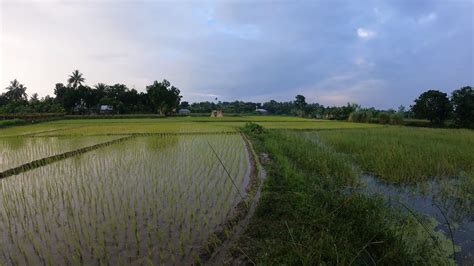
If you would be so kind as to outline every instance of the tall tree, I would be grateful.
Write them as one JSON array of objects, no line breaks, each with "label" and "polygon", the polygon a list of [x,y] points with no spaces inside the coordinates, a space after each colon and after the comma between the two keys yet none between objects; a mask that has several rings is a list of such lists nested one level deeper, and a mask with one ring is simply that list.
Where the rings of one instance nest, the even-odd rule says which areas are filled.
[{"label": "tall tree", "polygon": [[449,116],[452,110],[452,106],[447,96],[447,94],[436,90],[428,90],[420,95],[415,101],[415,103],[412,107],[412,110],[417,118],[428,119],[431,123],[438,124],[442,124]]},{"label": "tall tree", "polygon": [[109,87],[105,84],[103,83],[99,83],[95,85],[94,84],[94,88],[100,91],[104,91]]},{"label": "tall tree", "polygon": [[70,76],[69,77],[67,81],[68,81],[68,86],[72,86],[75,89],[79,86],[83,84],[81,83],[85,81],[85,78],[83,78],[83,74],[78,71],[80,70],[74,70]]},{"label": "tall tree", "polygon": [[295,103],[296,107],[300,110],[303,110],[307,104],[305,100],[305,97],[302,95],[297,95],[295,98]]},{"label": "tall tree", "polygon": [[146,87],[148,97],[154,108],[158,112],[163,115],[170,113],[178,107],[182,96],[180,96],[180,91],[177,87],[171,86],[170,81],[164,80],[161,82],[156,81],[151,85]]},{"label": "tall tree", "polygon": [[467,86],[460,89],[453,91],[451,99],[453,105],[454,111],[454,116],[458,125],[465,127],[469,127],[474,128],[474,91],[472,87]]},{"label": "tall tree", "polygon": [[7,100],[13,102],[26,101],[27,99],[26,89],[27,89],[24,85],[19,83],[15,78],[14,80],[10,82],[10,86],[6,87],[7,92],[5,94],[5,98],[6,96]]}]

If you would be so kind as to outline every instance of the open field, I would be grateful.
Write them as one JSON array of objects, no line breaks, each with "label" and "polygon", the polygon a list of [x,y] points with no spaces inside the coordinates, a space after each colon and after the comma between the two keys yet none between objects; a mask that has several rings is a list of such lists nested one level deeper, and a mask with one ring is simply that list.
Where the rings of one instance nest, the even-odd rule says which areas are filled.
[{"label": "open field", "polygon": [[13,127],[0,130],[0,137],[8,137],[21,135],[38,136],[80,135],[106,135],[127,134],[150,133],[217,133],[234,132],[241,127],[247,122],[256,122],[268,128],[320,129],[347,128],[357,128],[380,127],[379,125],[371,124],[360,124],[345,122],[325,120],[316,120],[293,117],[273,116],[251,116],[249,117],[228,117],[220,118],[198,117],[187,117],[144,119],[109,119],[61,120],[25,126]]},{"label": "open field", "polygon": [[[0,262],[7,264],[47,264],[51,261],[66,264],[130,264],[162,263],[187,264],[201,260],[210,242],[218,249],[223,240],[215,235],[236,215],[243,198],[247,199],[252,173],[256,171],[251,159],[253,152],[242,136],[249,136],[268,174],[255,214],[228,256],[263,264],[311,264],[315,262],[330,262],[336,264],[382,264],[387,263],[414,264],[422,263],[455,264],[450,236],[439,221],[414,208],[413,213],[388,203],[384,197],[361,191],[367,173],[379,181],[390,181],[396,187],[408,183],[422,186],[436,180],[436,201],[444,197],[448,198],[446,208],[464,210],[458,223],[461,230],[469,230],[474,218],[474,175],[474,132],[469,130],[412,128],[287,117],[255,116],[222,118],[193,117],[126,119],[85,119],[63,120],[0,129],[0,174],[17,166],[17,171],[0,181]],[[455,237],[457,261],[472,262],[474,257],[460,248],[472,248]],[[251,132],[244,128],[247,122],[254,122],[266,128],[262,134]],[[230,236],[233,232],[225,231],[224,236]],[[389,191],[378,186],[379,191]],[[470,241],[468,236],[460,240]]]}]

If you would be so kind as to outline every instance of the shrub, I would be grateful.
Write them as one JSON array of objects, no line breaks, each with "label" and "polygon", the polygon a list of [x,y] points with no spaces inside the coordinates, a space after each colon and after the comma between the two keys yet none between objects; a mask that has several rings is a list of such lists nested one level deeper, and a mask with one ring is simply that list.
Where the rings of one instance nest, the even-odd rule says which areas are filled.
[{"label": "shrub", "polygon": [[383,112],[381,112],[378,116],[378,122],[381,124],[389,124],[391,122],[391,118],[390,114]]},{"label": "shrub", "polygon": [[399,114],[394,114],[391,117],[391,119],[390,123],[394,125],[399,125],[403,124],[404,120],[402,116]]},{"label": "shrub", "polygon": [[243,130],[245,132],[254,134],[259,135],[264,133],[265,131],[264,127],[256,123],[251,122],[247,122],[244,127]]},{"label": "shrub", "polygon": [[366,123],[370,122],[373,116],[373,115],[371,111],[355,111],[357,112],[352,112],[349,116],[348,121],[353,122],[361,122]]}]

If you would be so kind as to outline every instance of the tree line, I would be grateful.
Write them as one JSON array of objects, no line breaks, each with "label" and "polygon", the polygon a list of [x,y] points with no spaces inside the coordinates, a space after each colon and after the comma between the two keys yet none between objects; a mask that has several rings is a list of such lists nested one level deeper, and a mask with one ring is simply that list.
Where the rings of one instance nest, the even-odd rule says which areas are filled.
[{"label": "tree line", "polygon": [[54,90],[55,97],[47,96],[40,99],[36,93],[32,94],[29,98],[26,92],[27,88],[16,80],[12,80],[5,93],[0,94],[0,114],[29,113],[95,114],[100,112],[100,106],[111,106],[114,113],[120,114],[157,113],[163,115],[169,115],[175,113],[180,109],[188,109],[193,113],[209,113],[213,110],[221,109],[226,113],[257,113],[257,109],[265,109],[269,114],[298,116],[312,118],[347,120],[355,122],[374,122],[396,124],[401,124],[405,118],[427,119],[434,125],[443,125],[446,120],[451,120],[456,126],[474,128],[474,92],[471,86],[463,87],[452,92],[450,98],[446,93],[436,90],[429,90],[422,93],[408,110],[403,105],[397,109],[379,110],[372,108],[363,108],[355,103],[348,103],[343,106],[324,106],[318,103],[307,103],[304,95],[297,95],[293,101],[280,102],[273,100],[263,103],[238,101],[228,102],[215,102],[207,101],[190,103],[185,101],[181,102],[182,97],[179,89],[166,80],[160,82],[156,81],[146,87],[146,91],[142,93],[123,84],[107,85],[101,82],[91,87],[84,84],[85,80],[82,73],[75,69],[67,80],[67,84],[57,83]]},{"label": "tree line", "polygon": [[100,106],[106,105],[112,107],[112,112],[121,114],[144,113],[155,113],[166,115],[173,113],[180,103],[181,97],[179,89],[166,80],[160,82],[156,81],[146,87],[146,92],[139,92],[134,89],[130,89],[124,84],[107,85],[103,83],[99,83],[91,87],[84,84],[85,80],[82,73],[75,69],[67,80],[67,84],[59,83],[55,85],[54,93],[55,97],[47,96],[41,99],[38,98],[38,94],[33,94],[28,100],[27,89],[24,85],[19,83],[16,79],[10,82],[10,86],[5,89],[8,91],[0,95],[0,113],[56,113],[79,114],[94,114],[100,112]]}]

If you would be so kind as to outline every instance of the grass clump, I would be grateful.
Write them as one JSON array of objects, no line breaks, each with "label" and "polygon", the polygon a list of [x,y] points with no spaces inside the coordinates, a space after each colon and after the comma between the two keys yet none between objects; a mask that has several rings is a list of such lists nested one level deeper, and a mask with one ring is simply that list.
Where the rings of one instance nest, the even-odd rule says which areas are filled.
[{"label": "grass clump", "polygon": [[[364,264],[452,264],[449,258],[449,243],[443,235],[434,233],[434,226],[421,225],[414,217],[392,209],[381,199],[350,192],[346,189],[359,174],[348,159],[323,146],[300,137],[280,131],[270,131],[264,134],[252,138],[259,153],[269,153],[270,160],[264,165],[268,173],[260,203],[240,243],[240,252],[257,264]],[[430,239],[434,234],[437,239]]]}]

